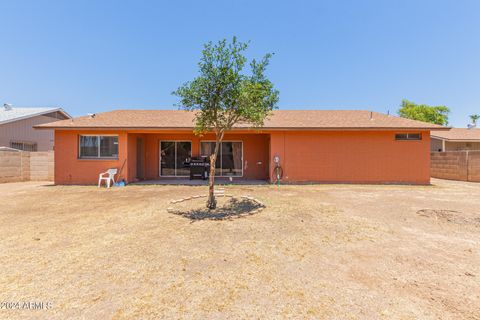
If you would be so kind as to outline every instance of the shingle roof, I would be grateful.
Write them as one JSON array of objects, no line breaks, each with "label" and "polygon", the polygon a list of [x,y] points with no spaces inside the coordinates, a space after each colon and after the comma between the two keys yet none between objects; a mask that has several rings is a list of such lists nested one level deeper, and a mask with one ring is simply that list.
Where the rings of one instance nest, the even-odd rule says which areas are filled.
[{"label": "shingle roof", "polygon": [[480,129],[476,128],[469,129],[467,128],[452,128],[448,131],[431,131],[431,136],[433,137],[437,137],[444,140],[473,141],[477,140],[480,141]]},{"label": "shingle roof", "polygon": [[[427,129],[448,130],[448,128],[437,125],[364,110],[275,110],[264,123],[264,129],[312,129],[316,130],[327,129],[403,129]],[[94,116],[84,116],[36,126],[36,128],[56,128],[60,129],[93,128],[101,128],[110,129],[115,128],[158,129],[192,129],[194,124],[194,112],[178,110],[116,110],[108,112],[99,113]],[[248,124],[239,124],[233,128],[241,129],[251,128]]]},{"label": "shingle roof", "polygon": [[58,111],[66,115],[64,116],[70,117],[62,108],[56,107],[37,107],[33,108],[27,107],[13,107],[8,110],[1,106],[0,107],[0,124],[16,121],[23,119],[29,118],[40,115]]}]

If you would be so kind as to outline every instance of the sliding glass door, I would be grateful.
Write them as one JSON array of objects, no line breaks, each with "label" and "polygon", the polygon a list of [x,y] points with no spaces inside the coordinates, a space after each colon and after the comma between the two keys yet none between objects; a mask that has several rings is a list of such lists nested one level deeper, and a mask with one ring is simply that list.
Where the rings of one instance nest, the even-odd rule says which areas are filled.
[{"label": "sliding glass door", "polygon": [[162,141],[160,144],[160,176],[175,176],[175,142],[166,141]]},{"label": "sliding glass door", "polygon": [[160,176],[189,176],[189,167],[188,163],[191,156],[191,142],[185,141],[160,141]]},{"label": "sliding glass door", "polygon": [[[216,162],[216,176],[221,176],[226,177],[230,176],[239,177],[243,175],[243,142],[225,141],[221,143],[220,148]],[[215,142],[201,142],[201,156],[209,156],[214,153],[215,146]]]},{"label": "sliding glass door", "polygon": [[242,176],[242,155],[243,151],[241,142],[226,142],[222,143],[221,152],[221,168],[222,176]]},{"label": "sliding glass door", "polygon": [[[201,156],[211,157],[209,156],[214,153],[215,147],[215,142],[201,142],[200,148],[200,152]],[[215,172],[215,176],[220,176],[221,174],[221,162],[220,151],[219,153],[216,162],[215,168],[216,168]]]},{"label": "sliding glass door", "polygon": [[176,176],[189,176],[190,172],[189,161],[190,163],[191,153],[191,142],[176,142]]}]

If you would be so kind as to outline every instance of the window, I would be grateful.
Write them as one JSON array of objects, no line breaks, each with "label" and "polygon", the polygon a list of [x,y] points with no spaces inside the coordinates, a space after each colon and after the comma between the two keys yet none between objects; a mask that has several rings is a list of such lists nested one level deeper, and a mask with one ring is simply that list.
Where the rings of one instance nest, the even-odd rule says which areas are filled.
[{"label": "window", "polygon": [[190,173],[189,161],[191,157],[191,142],[187,141],[160,141],[160,176],[188,176]]},{"label": "window", "polygon": [[79,158],[118,158],[118,136],[102,136],[84,135],[79,136]]},{"label": "window", "polygon": [[421,133],[401,133],[395,135],[395,140],[422,140],[422,136]]},{"label": "window", "polygon": [[16,149],[26,151],[37,151],[37,144],[32,142],[27,142],[11,141],[10,143],[10,147]]},{"label": "window", "polygon": [[[221,143],[221,144],[216,162],[216,176],[224,176],[222,177],[231,176],[243,176],[243,146],[242,142],[233,142],[225,141]],[[201,149],[200,151],[202,156],[209,156],[214,153],[215,147],[215,142],[201,142]]]}]

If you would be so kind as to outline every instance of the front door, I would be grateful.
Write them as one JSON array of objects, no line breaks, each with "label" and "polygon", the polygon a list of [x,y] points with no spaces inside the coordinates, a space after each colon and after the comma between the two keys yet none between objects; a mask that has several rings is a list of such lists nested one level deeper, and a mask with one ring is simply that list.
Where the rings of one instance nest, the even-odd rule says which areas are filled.
[{"label": "front door", "polygon": [[180,177],[189,176],[189,165],[188,163],[191,156],[191,142],[187,141],[160,141],[160,147],[159,145],[160,154],[159,158],[160,160],[159,171],[159,175],[165,177]]}]

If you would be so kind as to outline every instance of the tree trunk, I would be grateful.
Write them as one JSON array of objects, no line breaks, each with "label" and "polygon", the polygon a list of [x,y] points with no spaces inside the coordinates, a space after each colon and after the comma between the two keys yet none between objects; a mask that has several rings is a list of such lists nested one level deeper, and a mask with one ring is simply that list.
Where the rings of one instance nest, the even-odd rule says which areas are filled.
[{"label": "tree trunk", "polygon": [[209,186],[209,194],[207,202],[207,208],[211,210],[215,209],[217,204],[216,201],[214,193],[214,189],[215,169],[216,161],[220,146],[221,141],[223,138],[223,132],[221,133],[216,133],[216,140],[214,153],[210,156],[210,165]]}]

